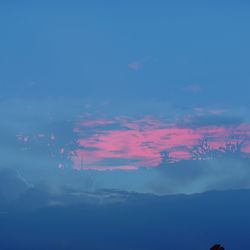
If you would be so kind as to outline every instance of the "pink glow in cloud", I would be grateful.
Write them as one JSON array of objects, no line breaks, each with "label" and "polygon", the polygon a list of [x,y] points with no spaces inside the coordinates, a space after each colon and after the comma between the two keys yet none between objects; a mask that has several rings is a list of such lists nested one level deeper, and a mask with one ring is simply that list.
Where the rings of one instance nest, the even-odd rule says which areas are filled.
[{"label": "pink glow in cloud", "polygon": [[[129,117],[115,117],[111,119],[92,119],[88,116],[76,124],[73,130],[77,139],[72,149],[72,141],[60,143],[60,140],[63,135],[51,133],[39,133],[35,135],[25,135],[21,133],[16,136],[18,141],[23,143],[23,150],[32,150],[31,145],[43,143],[49,147],[48,151],[53,158],[60,160],[58,167],[63,168],[66,159],[73,163],[74,169],[80,170],[84,169],[107,170],[134,170],[143,167],[151,168],[159,166],[164,162],[172,163],[183,160],[211,159],[211,156],[196,156],[200,153],[206,153],[206,150],[214,151],[223,153],[238,152],[237,145],[244,141],[240,149],[244,156],[250,155],[250,124],[245,124],[226,126],[221,125],[194,127],[190,126],[192,119],[190,119],[186,126],[182,126],[162,120],[156,118],[151,116],[146,116],[140,119],[136,119]],[[203,149],[201,146],[204,141],[207,143]]]},{"label": "pink glow in cloud", "polygon": [[[215,126],[209,126],[197,128],[180,127],[174,124],[170,124],[152,117],[148,116],[142,119],[135,119],[124,117],[119,117],[109,120],[96,120],[80,123],[75,131],[78,131],[79,138],[78,142],[81,147],[76,151],[73,160],[75,169],[100,169],[98,170],[117,169],[130,170],[142,167],[156,167],[160,165],[162,161],[162,157],[161,152],[165,151],[169,152],[170,162],[192,159],[191,150],[200,143],[202,139],[206,138],[212,150],[218,150],[226,144],[232,135],[239,137],[239,135],[250,136],[250,125],[246,124],[235,127]],[[88,123],[88,128],[93,127],[93,133],[85,134],[84,126]],[[248,141],[242,150],[245,153],[250,153],[250,145]],[[107,162],[117,159],[124,162],[124,166],[120,163],[116,165]],[[113,124],[112,130],[104,127],[108,124]],[[240,139],[231,139],[230,143],[235,144]],[[99,127],[96,129],[97,123]],[[117,129],[113,128],[117,125]]]},{"label": "pink glow in cloud", "polygon": [[142,62],[138,61],[135,61],[128,64],[128,66],[129,68],[135,71],[136,71],[140,70],[143,66]]}]

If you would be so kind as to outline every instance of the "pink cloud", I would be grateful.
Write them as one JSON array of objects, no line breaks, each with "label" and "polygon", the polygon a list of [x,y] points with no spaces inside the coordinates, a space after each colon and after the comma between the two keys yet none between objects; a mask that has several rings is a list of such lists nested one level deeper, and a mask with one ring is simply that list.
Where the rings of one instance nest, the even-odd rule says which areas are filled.
[{"label": "pink cloud", "polygon": [[[168,151],[172,162],[183,160],[192,159],[191,151],[194,146],[198,145],[203,138],[208,138],[210,149],[219,149],[225,145],[228,139],[232,134],[237,135],[246,135],[250,134],[250,125],[246,124],[237,127],[211,126],[197,128],[179,127],[151,117],[146,117],[143,119],[135,119],[123,117],[117,117],[112,120],[108,120],[104,122],[100,122],[100,120],[90,121],[86,124],[95,127],[96,124],[105,126],[107,124],[119,124],[118,129],[108,129],[100,127],[99,131],[93,130],[93,134],[84,135],[84,128],[85,124],[81,123],[82,127],[78,127],[76,131],[81,131],[78,142],[81,149],[76,150],[73,160],[74,164],[77,169],[121,169],[122,166],[104,166],[100,163],[108,159],[122,159],[131,162],[130,169],[136,169],[142,167],[157,167],[162,161],[161,151]],[[244,152],[250,153],[250,145],[244,147]],[[237,143],[234,139],[231,143]]]},{"label": "pink cloud", "polygon": [[[250,154],[250,124],[244,124],[228,126],[219,125],[213,126],[190,127],[191,121],[186,126],[182,126],[149,116],[138,119],[127,117],[115,117],[111,119],[93,119],[89,116],[77,123],[73,130],[78,138],[74,150],[68,148],[70,144],[61,145],[55,150],[57,140],[61,141],[58,134],[56,139],[54,133],[45,134],[41,133],[32,136],[21,134],[16,135],[18,141],[24,144],[23,149],[28,150],[33,142],[38,143],[43,143],[47,138],[50,155],[54,158],[58,157],[61,162],[63,158],[71,160],[74,168],[78,170],[85,169],[108,170],[118,169],[123,170],[133,170],[142,167],[152,168],[160,165],[163,160],[163,152],[167,152],[169,157],[167,161],[171,163],[176,161],[197,159],[192,152],[204,139],[208,142],[209,149],[222,151],[232,150],[236,150],[236,146],[242,141],[244,142],[240,151],[244,154]],[[58,163],[58,168],[64,168],[63,163]],[[210,159],[208,156],[201,159]]]}]

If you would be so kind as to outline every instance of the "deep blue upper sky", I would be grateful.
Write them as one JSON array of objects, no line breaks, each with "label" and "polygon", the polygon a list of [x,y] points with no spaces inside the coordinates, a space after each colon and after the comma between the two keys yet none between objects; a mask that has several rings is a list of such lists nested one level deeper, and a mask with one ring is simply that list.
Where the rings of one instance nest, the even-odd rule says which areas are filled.
[{"label": "deep blue upper sky", "polygon": [[[0,51],[0,64],[1,70],[0,83],[2,87],[1,96],[76,96],[81,98],[116,99],[126,101],[128,97],[138,99],[168,100],[181,105],[229,105],[234,106],[249,105],[248,94],[250,77],[249,68],[250,48],[250,35],[248,31],[250,22],[249,5],[247,1],[164,1],[127,1],[123,3],[115,1],[100,2],[96,1],[45,1],[38,3],[27,1],[23,3],[7,2],[1,2],[0,15],[0,28],[1,32]],[[202,91],[197,95],[183,91],[188,86],[198,86]],[[128,66],[136,62],[139,67],[134,70]]]}]

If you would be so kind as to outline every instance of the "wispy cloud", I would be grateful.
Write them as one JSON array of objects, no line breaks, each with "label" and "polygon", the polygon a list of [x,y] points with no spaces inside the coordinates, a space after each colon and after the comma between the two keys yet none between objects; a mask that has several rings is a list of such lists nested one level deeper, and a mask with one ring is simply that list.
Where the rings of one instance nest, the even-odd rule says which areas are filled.
[{"label": "wispy cloud", "polygon": [[134,62],[130,62],[128,65],[129,68],[135,71],[137,71],[141,69],[142,69],[143,65],[144,64],[140,61],[132,61]]},{"label": "wispy cloud", "polygon": [[201,85],[195,84],[191,84],[189,85],[188,85],[182,88],[183,91],[196,94],[202,91],[202,89]]},{"label": "wispy cloud", "polygon": [[151,61],[151,58],[147,57],[145,58],[143,58],[138,60],[134,60],[129,63],[128,66],[131,70],[138,71],[142,69],[145,65],[146,64],[150,61]]}]

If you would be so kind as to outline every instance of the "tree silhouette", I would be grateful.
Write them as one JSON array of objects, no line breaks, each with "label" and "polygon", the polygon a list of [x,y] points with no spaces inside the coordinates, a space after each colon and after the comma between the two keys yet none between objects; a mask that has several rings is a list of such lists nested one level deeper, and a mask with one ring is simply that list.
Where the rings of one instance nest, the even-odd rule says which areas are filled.
[{"label": "tree silhouette", "polygon": [[225,250],[225,249],[222,245],[218,244],[216,244],[209,249],[211,250]]}]

